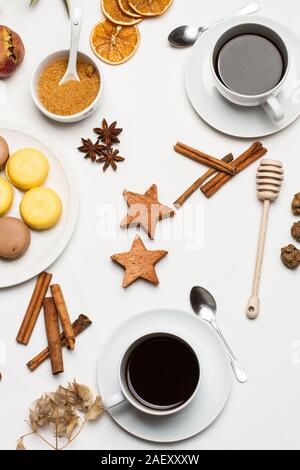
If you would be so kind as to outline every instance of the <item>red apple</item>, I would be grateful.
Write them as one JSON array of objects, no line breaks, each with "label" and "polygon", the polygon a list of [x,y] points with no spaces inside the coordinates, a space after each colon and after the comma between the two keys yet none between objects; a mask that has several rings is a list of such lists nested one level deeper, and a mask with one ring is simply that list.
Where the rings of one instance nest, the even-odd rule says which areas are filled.
[{"label": "red apple", "polygon": [[0,78],[5,78],[11,76],[17,69],[22,62],[24,58],[25,53],[25,49],[22,40],[18,34],[13,31],[9,28],[5,26],[0,25]]}]

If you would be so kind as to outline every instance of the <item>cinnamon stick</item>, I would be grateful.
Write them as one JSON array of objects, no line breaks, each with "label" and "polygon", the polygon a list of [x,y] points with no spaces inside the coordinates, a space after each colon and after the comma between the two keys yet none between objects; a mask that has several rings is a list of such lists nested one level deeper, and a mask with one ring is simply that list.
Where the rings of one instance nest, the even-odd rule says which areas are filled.
[{"label": "cinnamon stick", "polygon": [[[233,162],[237,169],[237,173],[241,172],[256,161],[267,153],[267,149],[264,148],[260,142],[256,142],[245,152]],[[215,193],[221,189],[227,182],[231,180],[232,176],[222,173],[220,173],[200,189],[207,198],[212,197]]]},{"label": "cinnamon stick", "polygon": [[[80,315],[77,320],[74,321],[72,325],[75,337],[77,337],[87,329],[92,323],[86,315]],[[27,367],[33,372],[35,370],[44,362],[48,359],[50,355],[49,351],[49,347],[46,347],[43,351],[27,363]],[[65,333],[60,333],[60,339],[62,347],[66,347],[66,342]]]},{"label": "cinnamon stick", "polygon": [[55,304],[52,298],[45,298],[43,303],[44,307],[44,311],[45,323],[48,341],[49,351],[51,362],[53,376],[64,372],[63,359],[62,352],[62,348],[59,329],[58,315],[56,309]]},{"label": "cinnamon stick", "polygon": [[52,275],[43,271],[38,277],[35,288],[33,293],[28,307],[23,321],[17,336],[16,341],[21,344],[28,345],[35,326],[41,310],[43,303],[45,297],[51,281]]},{"label": "cinnamon stick", "polygon": [[[258,151],[262,149],[263,147],[261,142],[256,142],[252,144],[250,148],[246,150],[243,154],[236,159],[234,163],[237,166],[241,163],[248,160],[250,157]],[[209,190],[212,188],[222,180],[225,175],[223,172],[217,175],[212,179],[204,186],[201,188],[201,192],[204,188],[204,191]]]},{"label": "cinnamon stick", "polygon": [[75,345],[75,337],[68,310],[65,301],[61,288],[58,284],[55,284],[50,287],[53,299],[62,325],[66,340],[67,349],[74,350]]},{"label": "cinnamon stick", "polygon": [[223,161],[197,150],[182,143],[178,142],[175,146],[174,149],[176,152],[199,163],[203,164],[218,171],[224,172],[232,176],[234,176],[237,170],[231,165]]},{"label": "cinnamon stick", "polygon": [[[178,209],[183,206],[183,205],[196,190],[201,187],[201,185],[217,172],[217,170],[211,169],[210,169],[199,178],[174,202],[175,207]],[[233,161],[234,158],[232,153],[230,153],[223,158],[222,161],[229,163]]]}]

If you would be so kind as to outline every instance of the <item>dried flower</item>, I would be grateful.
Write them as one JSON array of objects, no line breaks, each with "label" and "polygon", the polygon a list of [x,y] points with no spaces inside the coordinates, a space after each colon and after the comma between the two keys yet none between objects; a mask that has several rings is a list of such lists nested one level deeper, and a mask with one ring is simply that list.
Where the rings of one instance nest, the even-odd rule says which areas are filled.
[{"label": "dried flower", "polygon": [[[73,383],[69,383],[67,387],[59,386],[55,392],[45,394],[33,403],[30,408],[29,418],[32,431],[33,432],[27,435],[36,434],[53,449],[59,449],[58,445],[58,439],[64,438],[69,442],[60,449],[63,449],[77,437],[87,422],[97,420],[104,412],[101,398],[98,396],[94,400],[93,394],[87,386],[79,384],[75,381]],[[56,441],[56,445],[54,446],[41,436],[39,430],[46,427],[52,427]],[[24,436],[17,442],[17,450],[25,450],[24,441]],[[74,434],[78,427],[81,421],[82,425],[74,438]],[[84,414],[82,419],[79,413]]]},{"label": "dried flower", "polygon": [[79,411],[87,412],[93,402],[93,395],[91,391],[86,385],[77,384],[75,380],[72,384],[69,384],[68,391],[69,396],[71,401],[71,403],[73,399],[74,405]]},{"label": "dried flower", "polygon": [[35,431],[39,428],[43,428],[44,426],[48,426],[52,421],[53,418],[54,408],[50,395],[44,395],[33,403],[30,409],[30,420],[31,426],[33,431]]},{"label": "dried flower", "polygon": [[97,396],[96,400],[95,401],[92,406],[91,406],[87,412],[86,417],[87,421],[94,421],[98,419],[102,414],[104,410],[102,400],[100,396]]},{"label": "dried flower", "polygon": [[67,424],[65,432],[65,435],[69,442],[72,440],[73,434],[78,425],[79,419],[81,419],[77,416],[73,416],[69,421]]}]

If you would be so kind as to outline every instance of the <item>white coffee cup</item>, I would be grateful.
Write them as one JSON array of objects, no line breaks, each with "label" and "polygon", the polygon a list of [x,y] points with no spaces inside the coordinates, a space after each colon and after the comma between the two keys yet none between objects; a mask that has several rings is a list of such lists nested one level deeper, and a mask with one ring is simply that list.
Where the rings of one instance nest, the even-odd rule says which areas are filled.
[{"label": "white coffee cup", "polygon": [[[202,367],[200,359],[189,339],[183,337],[177,334],[161,332],[156,332],[140,337],[128,346],[122,356],[119,367],[119,382],[120,390],[111,396],[103,400],[103,405],[105,410],[109,410],[127,401],[135,408],[141,412],[154,416],[167,416],[172,415],[181,411],[191,403],[199,389],[202,377]],[[198,361],[199,369],[200,371],[198,383],[193,393],[188,400],[178,407],[165,409],[163,408],[146,406],[143,402],[137,399],[130,390],[127,384],[126,377],[126,371],[129,357],[136,347],[141,343],[149,339],[162,336],[172,337],[184,343],[190,347]]]},{"label": "white coffee cup", "polygon": [[[288,50],[284,41],[279,34],[272,29],[262,24],[250,23],[244,23],[231,28],[221,35],[216,42],[213,48],[211,56],[211,67],[216,86],[218,90],[226,99],[235,104],[246,107],[262,106],[269,116],[275,121],[281,121],[284,117],[284,111],[280,102],[277,96],[281,91],[289,72],[290,62]],[[244,95],[236,92],[228,88],[222,81],[217,71],[217,63],[219,52],[226,43],[232,39],[243,34],[253,34],[262,36],[274,43],[281,53],[284,63],[284,73],[279,83],[272,89],[262,94],[256,95]]]}]

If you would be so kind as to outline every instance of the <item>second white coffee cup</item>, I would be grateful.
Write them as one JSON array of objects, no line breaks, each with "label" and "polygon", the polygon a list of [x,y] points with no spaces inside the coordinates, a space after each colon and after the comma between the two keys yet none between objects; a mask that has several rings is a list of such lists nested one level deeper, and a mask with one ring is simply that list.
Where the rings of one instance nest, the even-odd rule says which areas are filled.
[{"label": "second white coffee cup", "polygon": [[[202,375],[202,367],[200,358],[190,340],[177,334],[163,332],[155,332],[138,338],[126,348],[126,350],[122,355],[119,367],[119,382],[120,390],[118,391],[110,397],[103,401],[104,409],[108,410],[117,406],[126,401],[130,403],[136,409],[146,414],[156,416],[168,416],[179,412],[189,405],[199,391]],[[190,351],[190,359],[193,363],[193,367],[198,371],[195,373],[199,375],[196,378],[190,394],[184,402],[177,406],[168,408],[164,407],[154,406],[145,403],[135,395],[129,387],[127,375],[128,363],[132,354],[136,351],[138,347],[150,341],[154,341],[160,338],[164,338],[177,342],[185,348]],[[154,384],[158,391],[160,386],[159,379],[158,381],[154,379]],[[182,384],[179,379],[178,386],[180,387],[184,386],[184,378]],[[177,361],[175,357],[169,359],[175,361]],[[152,361],[156,361],[154,357]],[[167,375],[168,371],[165,372]],[[179,369],[180,364],[178,364]]]}]

